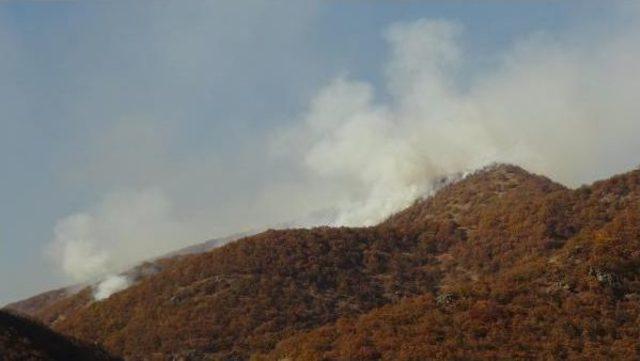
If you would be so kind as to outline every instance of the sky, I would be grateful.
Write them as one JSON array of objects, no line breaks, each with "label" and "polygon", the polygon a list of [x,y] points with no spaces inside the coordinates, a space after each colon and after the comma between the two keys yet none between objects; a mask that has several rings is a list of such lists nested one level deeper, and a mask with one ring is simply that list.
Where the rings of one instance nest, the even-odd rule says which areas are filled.
[{"label": "sky", "polygon": [[467,171],[494,161],[515,162],[574,187],[640,164],[636,137],[638,106],[638,8],[633,2],[567,1],[133,1],[0,1],[0,242],[0,305],[62,285],[98,281],[140,261],[211,238],[272,227],[330,224],[363,225],[374,223],[430,191],[432,181],[444,175]]}]

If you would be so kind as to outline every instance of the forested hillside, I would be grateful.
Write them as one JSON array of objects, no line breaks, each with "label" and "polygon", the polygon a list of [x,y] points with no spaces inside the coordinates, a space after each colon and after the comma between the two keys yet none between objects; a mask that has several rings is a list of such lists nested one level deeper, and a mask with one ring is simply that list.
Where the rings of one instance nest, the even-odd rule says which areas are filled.
[{"label": "forested hillside", "polygon": [[103,345],[110,351],[132,360],[182,358],[196,360],[208,359],[329,360],[519,359],[526,358],[553,359],[639,359],[640,283],[640,170],[573,190],[514,166],[498,165],[483,169],[441,189],[435,196],[420,201],[375,227],[271,230],[204,253],[169,259],[159,272],[101,302],[91,302],[90,289],[33,311],[35,316],[66,334]]}]

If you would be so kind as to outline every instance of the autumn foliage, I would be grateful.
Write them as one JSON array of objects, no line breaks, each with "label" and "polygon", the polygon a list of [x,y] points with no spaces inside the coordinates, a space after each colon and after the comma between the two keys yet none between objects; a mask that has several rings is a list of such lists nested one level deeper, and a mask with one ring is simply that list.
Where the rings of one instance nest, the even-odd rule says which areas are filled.
[{"label": "autumn foliage", "polygon": [[443,188],[434,196],[420,201],[373,228],[327,228],[268,231],[202,254],[179,257],[167,262],[160,272],[101,302],[90,302],[83,293],[39,309],[35,314],[61,332],[104,345],[108,350],[132,360],[182,358],[186,359],[257,360],[387,360],[640,359],[640,170],[573,190],[514,166],[500,165],[489,167]]}]

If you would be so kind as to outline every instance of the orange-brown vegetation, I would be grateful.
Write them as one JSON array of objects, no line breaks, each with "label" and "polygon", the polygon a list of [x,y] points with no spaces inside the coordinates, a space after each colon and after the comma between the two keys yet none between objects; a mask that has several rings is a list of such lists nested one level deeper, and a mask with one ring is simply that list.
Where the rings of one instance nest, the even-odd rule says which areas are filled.
[{"label": "orange-brown vegetation", "polygon": [[482,170],[440,190],[435,196],[420,201],[377,226],[365,228],[327,228],[269,231],[228,244],[211,252],[174,259],[161,271],[102,302],[90,302],[83,293],[39,310],[35,315],[66,334],[103,344],[108,350],[132,360],[179,357],[187,359],[325,360],[532,359],[640,359],[640,170],[572,190],[514,166],[500,165]]}]

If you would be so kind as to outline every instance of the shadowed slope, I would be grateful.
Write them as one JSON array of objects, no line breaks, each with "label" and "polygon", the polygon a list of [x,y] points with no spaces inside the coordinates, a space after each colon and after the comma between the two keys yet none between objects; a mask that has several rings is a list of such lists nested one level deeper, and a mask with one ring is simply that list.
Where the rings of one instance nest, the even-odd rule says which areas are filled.
[{"label": "shadowed slope", "polygon": [[84,344],[64,337],[31,320],[0,311],[0,360],[6,361],[39,360],[81,361],[90,360],[116,360],[97,347]]}]

